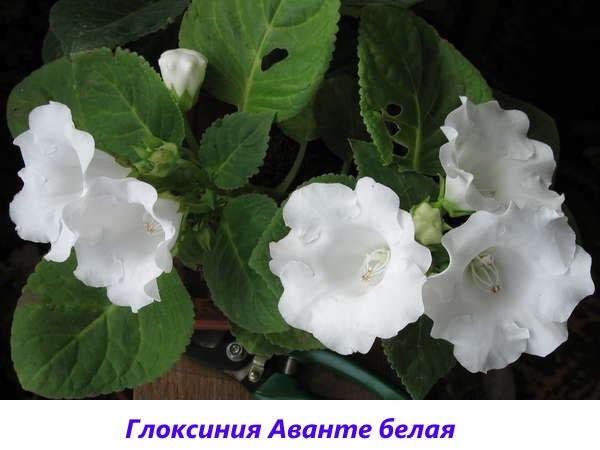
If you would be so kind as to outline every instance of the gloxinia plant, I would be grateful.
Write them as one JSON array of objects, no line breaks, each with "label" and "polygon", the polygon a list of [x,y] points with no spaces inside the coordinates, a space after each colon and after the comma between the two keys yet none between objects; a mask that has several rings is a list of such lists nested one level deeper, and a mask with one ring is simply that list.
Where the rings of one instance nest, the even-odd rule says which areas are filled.
[{"label": "gloxinia plant", "polygon": [[[479,71],[410,8],[414,1],[279,0],[277,9],[267,0],[194,0],[142,11],[124,4],[121,18],[96,17],[98,1],[58,1],[52,11],[50,35],[58,44],[44,54],[47,63],[15,87],[8,100],[8,124],[24,159],[23,188],[10,205],[10,214],[22,239],[51,245],[49,252],[28,280],[13,319],[11,355],[22,387],[47,397],[83,397],[109,393],[149,382],[167,371],[182,355],[194,330],[193,302],[181,272],[207,286],[213,303],[224,313],[239,344],[257,358],[323,348],[340,354],[367,353],[381,340],[386,357],[413,398],[422,398],[457,362],[472,373],[507,367],[523,353],[545,356],[568,338],[566,322],[578,302],[595,290],[590,273],[591,258],[579,245],[562,209],[564,198],[551,189],[558,149],[552,136],[531,135],[529,126],[554,131],[552,120],[543,115],[514,110],[504,94],[498,101]],[[179,48],[154,48],[149,58],[120,47],[168,25],[179,28]],[[315,146],[338,157],[319,159]],[[148,28],[122,26],[138,19]]]}]

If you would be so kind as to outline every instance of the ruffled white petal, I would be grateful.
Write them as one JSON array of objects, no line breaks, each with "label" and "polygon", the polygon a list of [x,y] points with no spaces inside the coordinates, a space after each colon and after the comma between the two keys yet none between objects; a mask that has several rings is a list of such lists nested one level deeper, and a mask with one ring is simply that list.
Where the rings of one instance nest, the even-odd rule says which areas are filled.
[{"label": "ruffled white petal", "polygon": [[30,129],[15,138],[14,143],[20,147],[25,166],[18,174],[24,182],[23,190],[16,195],[9,208],[9,213],[21,238],[36,242],[51,243],[51,249],[46,258],[55,261],[64,261],[68,256],[73,243],[73,235],[62,223],[62,209],[71,201],[83,195],[86,172],[94,154],[95,145],[92,136],[85,132],[75,129],[69,108],[61,103],[51,102],[36,108],[30,113],[29,120]]},{"label": "ruffled white petal", "polygon": [[165,199],[159,199],[156,190],[149,184],[131,178],[119,179],[100,177],[91,181],[85,196],[67,206],[64,215],[65,224],[77,234],[75,248],[78,264],[74,275],[89,286],[106,287],[110,301],[118,305],[129,305],[134,312],[156,300],[160,300],[156,280],[161,274],[172,270],[172,259],[169,251],[176,237],[181,219],[176,202]]},{"label": "ruffled white petal", "polygon": [[[341,184],[311,184],[294,192],[283,209],[284,219],[292,231],[280,241],[270,244],[271,261],[270,268],[282,281],[284,292],[279,303],[279,309],[285,321],[294,327],[310,332],[326,346],[339,353],[368,352],[377,337],[391,338],[409,323],[418,319],[423,312],[421,290],[432,258],[429,250],[414,241],[414,226],[410,214],[399,209],[399,199],[393,191],[369,178],[364,178],[358,181],[355,191]],[[366,261],[371,261],[372,266],[365,266]]]},{"label": "ruffled white petal", "polygon": [[[575,244],[574,234],[561,214],[549,209],[521,209],[512,203],[504,213],[496,214],[480,211],[472,215],[465,224],[447,233],[441,241],[450,256],[450,264],[446,271],[430,277],[423,289],[426,314],[433,319],[432,337],[445,339],[454,344],[455,356],[462,365],[472,372],[501,368],[514,361],[524,352],[545,356],[567,339],[566,321],[579,301],[594,292],[594,286],[591,277],[591,258],[583,249]],[[473,278],[470,263],[481,254],[491,254],[499,276],[501,288],[496,292],[486,290],[486,285]]]},{"label": "ruffled white petal", "polygon": [[462,105],[449,114],[442,129],[449,141],[440,148],[440,161],[446,173],[446,198],[456,209],[496,211],[505,209],[510,201],[521,207],[545,207],[550,209],[559,210],[564,199],[549,188],[556,165],[551,148],[545,144],[528,138],[529,120],[524,113],[514,110],[503,110],[496,101],[476,105],[461,97]]}]

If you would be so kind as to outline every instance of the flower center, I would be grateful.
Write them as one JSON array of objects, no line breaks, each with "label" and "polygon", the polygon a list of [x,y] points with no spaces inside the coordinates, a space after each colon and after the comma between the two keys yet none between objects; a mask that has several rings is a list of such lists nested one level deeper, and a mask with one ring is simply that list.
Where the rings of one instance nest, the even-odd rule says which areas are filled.
[{"label": "flower center", "polygon": [[494,256],[488,252],[483,252],[472,260],[469,264],[468,268],[471,274],[473,281],[477,287],[487,293],[496,294],[502,289],[502,282],[499,269],[495,262]]},{"label": "flower center", "polygon": [[145,220],[143,223],[145,231],[150,235],[154,235],[160,232],[162,229],[160,224],[156,222],[149,220]]},{"label": "flower center", "polygon": [[362,281],[371,285],[375,285],[379,283],[383,277],[387,266],[391,257],[391,253],[388,247],[383,248],[371,252],[366,255],[363,261],[361,272],[362,273],[361,278]]}]

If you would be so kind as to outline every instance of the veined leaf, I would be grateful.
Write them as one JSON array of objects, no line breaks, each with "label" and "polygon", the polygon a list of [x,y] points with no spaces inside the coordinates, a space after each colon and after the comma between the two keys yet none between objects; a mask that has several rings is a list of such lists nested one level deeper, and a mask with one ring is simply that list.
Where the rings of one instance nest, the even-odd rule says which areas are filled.
[{"label": "veined leaf", "polygon": [[339,15],[339,0],[194,0],[184,17],[180,33],[180,46],[199,51],[207,56],[209,62],[205,88],[213,95],[221,100],[236,105],[239,111],[277,112],[277,121],[289,119],[299,113],[314,95],[330,62]]},{"label": "veined leaf", "polygon": [[368,6],[362,12],[359,39],[359,65],[361,109],[367,128],[376,146],[382,162],[386,165],[392,162],[395,144],[404,147],[408,152],[402,159],[402,164],[418,172],[436,174],[442,172],[438,155],[440,146],[446,141],[440,129],[448,113],[460,104],[459,96],[467,96],[475,104],[492,99],[491,91],[478,71],[449,43],[441,38],[432,27],[408,10],[398,7]]},{"label": "veined leaf", "polygon": [[35,71],[13,89],[8,100],[7,110],[8,122],[11,133],[15,136],[28,129],[27,119],[31,110],[52,100],[65,104],[71,109],[75,126],[92,134],[98,148],[131,161],[139,160],[137,149],[159,148],[166,142],[180,145],[184,137],[183,117],[175,101],[159,76],[142,57],[125,50],[117,49],[114,53],[106,48],[80,53],[52,62]]},{"label": "veined leaf", "polygon": [[418,399],[423,399],[436,382],[450,371],[456,363],[452,352],[453,348],[451,344],[443,340],[433,339],[430,335],[432,323],[428,317],[423,316],[417,322],[410,324],[400,332],[398,336],[388,340],[383,341],[383,348],[388,360],[413,398]]},{"label": "veined leaf", "polygon": [[64,263],[41,262],[29,279],[14,315],[11,341],[12,357],[17,375],[24,389],[52,398],[76,398],[94,396],[122,390],[151,381],[165,372],[177,361],[189,342],[193,329],[193,310],[191,300],[175,271],[163,275],[157,280],[162,300],[145,307],[135,315],[129,308],[113,305],[108,301],[105,290],[86,286],[74,277],[75,257]]},{"label": "veined leaf", "polygon": [[255,113],[242,112],[232,114],[218,120],[204,133],[200,150],[199,159],[202,166],[206,170],[217,187],[224,189],[235,189],[243,186],[247,183],[249,178],[257,172],[262,164],[268,148],[269,134],[273,117],[271,113]]},{"label": "veined leaf", "polygon": [[232,322],[249,331],[261,334],[284,331],[289,328],[280,315],[277,308],[278,299],[267,286],[263,278],[249,266],[249,259],[261,236],[278,209],[274,201],[264,195],[248,194],[233,199],[225,207],[213,246],[206,256],[204,265],[205,277],[215,303]]},{"label": "veined leaf", "polygon": [[188,4],[188,0],[60,0],[55,3],[50,12],[50,32],[58,41],[63,54],[67,55],[71,53],[95,48],[106,47],[113,48],[135,40],[143,36],[154,32],[174,21],[176,17],[183,13]]}]

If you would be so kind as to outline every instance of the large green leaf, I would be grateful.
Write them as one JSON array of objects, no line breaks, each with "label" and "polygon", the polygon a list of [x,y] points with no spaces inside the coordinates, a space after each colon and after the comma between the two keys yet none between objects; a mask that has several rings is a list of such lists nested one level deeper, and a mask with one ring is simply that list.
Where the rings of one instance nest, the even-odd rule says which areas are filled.
[{"label": "large green leaf", "polygon": [[435,200],[438,195],[439,188],[436,182],[432,178],[412,171],[400,170],[394,166],[383,166],[378,156],[375,144],[359,141],[351,141],[351,144],[360,177],[369,176],[378,182],[387,186],[396,192],[400,198],[400,204],[401,208],[408,211],[413,206],[427,200]]},{"label": "large green leaf", "polygon": [[[339,0],[194,0],[184,17],[180,32],[180,46],[199,51],[208,57],[209,63],[205,88],[216,97],[237,106],[239,111],[267,111],[277,113],[277,120],[281,121],[295,116],[310,101],[319,85],[331,59],[339,15]],[[275,62],[270,68],[264,65],[270,62]]]},{"label": "large green leaf", "polygon": [[50,14],[50,32],[58,41],[63,54],[67,55],[74,52],[102,47],[115,47],[135,40],[143,36],[154,32],[174,21],[176,17],[183,13],[188,4],[187,0],[60,0],[52,8]]},{"label": "large green leaf", "polygon": [[112,305],[108,300],[104,289],[89,288],[74,277],[75,257],[64,263],[41,262],[30,277],[14,315],[11,341],[12,357],[18,377],[24,389],[52,398],[74,398],[94,396],[122,390],[151,381],[169,369],[184,351],[193,331],[193,308],[188,294],[175,272],[162,275],[158,280],[162,302],[150,304],[135,315],[129,308]]},{"label": "large green leaf", "polygon": [[28,128],[27,119],[32,109],[51,100],[63,103],[70,107],[77,127],[91,133],[95,139],[96,147],[131,161],[139,160],[139,152],[160,147],[166,142],[180,145],[184,137],[183,117],[171,94],[158,75],[142,57],[125,50],[117,49],[114,53],[107,49],[99,49],[88,52],[78,53],[52,62],[35,71],[13,89],[8,100],[7,111],[9,127],[14,137]]},{"label": "large green leaf", "polygon": [[262,164],[268,148],[269,134],[273,117],[271,113],[260,113],[238,112],[217,120],[203,135],[199,156],[200,163],[217,187],[224,189],[234,189],[244,186],[252,175],[256,174]]},{"label": "large green leaf", "polygon": [[365,8],[362,14],[359,38],[359,64],[361,109],[363,117],[383,163],[388,165],[392,162],[395,145],[404,147],[408,152],[401,160],[404,165],[419,172],[434,174],[441,173],[438,152],[445,139],[440,129],[448,113],[459,105],[459,96],[466,96],[472,101],[477,103],[491,99],[490,89],[477,70],[448,42],[441,39],[433,28],[410,11],[403,8],[378,6]]},{"label": "large green leaf", "polygon": [[277,304],[279,300],[267,286],[263,278],[249,266],[249,259],[261,236],[278,209],[274,201],[264,195],[248,194],[233,199],[225,207],[212,249],[206,256],[204,265],[206,281],[210,289],[213,300],[229,319],[244,329],[258,333],[265,333],[285,331],[288,327],[279,314]]},{"label": "large green leaf", "polygon": [[417,322],[410,324],[400,332],[398,336],[388,340],[383,341],[383,348],[388,360],[413,398],[418,399],[424,398],[435,383],[449,372],[456,363],[452,353],[453,349],[451,344],[443,340],[433,339],[430,335],[432,324],[431,320],[424,315]]},{"label": "large green leaf", "polygon": [[328,148],[344,161],[352,159],[352,152],[348,139],[366,139],[368,135],[360,114],[358,90],[358,83],[355,77],[342,72],[327,78],[323,83],[316,97],[314,110],[319,132]]}]

